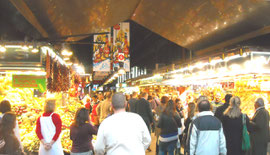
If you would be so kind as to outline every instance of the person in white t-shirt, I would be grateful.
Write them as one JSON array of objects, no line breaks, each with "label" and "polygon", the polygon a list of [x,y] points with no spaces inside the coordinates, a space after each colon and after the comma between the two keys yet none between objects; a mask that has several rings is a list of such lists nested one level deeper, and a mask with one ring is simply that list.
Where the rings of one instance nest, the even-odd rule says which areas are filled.
[{"label": "person in white t-shirt", "polygon": [[98,131],[96,144],[94,145],[95,155],[123,155],[127,154],[132,155],[141,155],[145,154],[145,150],[147,149],[151,142],[151,137],[147,127],[142,118],[138,114],[127,112],[125,111],[126,101],[125,96],[121,93],[115,93],[112,98],[112,107],[114,111],[113,115],[105,119],[101,124]]}]

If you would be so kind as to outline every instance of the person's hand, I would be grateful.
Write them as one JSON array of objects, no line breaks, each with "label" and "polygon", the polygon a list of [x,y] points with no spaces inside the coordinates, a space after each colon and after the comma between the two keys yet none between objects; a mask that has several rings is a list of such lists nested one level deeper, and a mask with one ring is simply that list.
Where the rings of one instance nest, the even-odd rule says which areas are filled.
[{"label": "person's hand", "polygon": [[41,142],[41,144],[45,145],[46,143],[44,139],[42,139]]},{"label": "person's hand", "polygon": [[45,150],[47,150],[47,151],[51,149],[51,147],[50,143],[46,143],[45,146],[44,144]]},{"label": "person's hand", "polygon": [[52,146],[55,142],[53,139],[49,144]]}]

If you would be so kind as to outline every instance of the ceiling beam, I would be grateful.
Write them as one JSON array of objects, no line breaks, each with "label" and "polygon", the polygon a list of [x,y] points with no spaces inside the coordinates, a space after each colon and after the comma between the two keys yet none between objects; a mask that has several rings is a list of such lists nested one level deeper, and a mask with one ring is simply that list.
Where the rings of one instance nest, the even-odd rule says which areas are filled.
[{"label": "ceiling beam", "polygon": [[30,23],[39,31],[42,36],[47,38],[48,36],[48,34],[38,21],[37,19],[26,3],[25,4],[24,0],[10,0],[10,1],[17,9],[28,21]]},{"label": "ceiling beam", "polygon": [[254,38],[258,36],[264,35],[270,33],[270,26],[266,26],[266,27],[260,29],[246,34],[240,36],[226,41],[220,43],[210,47],[197,51],[195,53],[196,56],[201,56],[206,54],[207,53],[212,53],[217,50],[219,50],[223,48],[228,47],[228,46],[236,44],[242,41],[248,40],[249,39]]}]

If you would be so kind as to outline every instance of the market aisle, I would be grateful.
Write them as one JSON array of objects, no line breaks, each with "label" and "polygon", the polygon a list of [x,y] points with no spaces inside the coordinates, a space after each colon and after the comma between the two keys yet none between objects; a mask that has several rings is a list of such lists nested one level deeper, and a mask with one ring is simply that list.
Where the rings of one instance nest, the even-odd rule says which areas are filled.
[{"label": "market aisle", "polygon": [[151,140],[152,138],[150,147],[152,151],[151,152],[147,151],[146,150],[146,155],[155,155],[156,145],[156,137],[153,132],[152,134],[151,132]]}]

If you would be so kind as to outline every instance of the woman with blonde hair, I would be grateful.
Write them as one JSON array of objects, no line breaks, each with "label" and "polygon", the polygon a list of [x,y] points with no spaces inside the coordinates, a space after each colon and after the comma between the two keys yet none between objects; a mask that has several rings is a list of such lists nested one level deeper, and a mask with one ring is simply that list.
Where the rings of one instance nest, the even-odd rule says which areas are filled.
[{"label": "woman with blonde hair", "polygon": [[250,129],[250,125],[248,116],[247,115],[242,113],[240,108],[241,100],[238,96],[235,96],[230,99],[230,103],[229,107],[225,110],[224,115],[222,119],[222,121],[224,132],[226,139],[227,155],[244,155],[245,153],[246,152],[242,150],[242,140],[243,124],[243,120],[242,122],[243,116],[246,117],[246,123],[248,131]]},{"label": "woman with blonde hair", "polygon": [[54,112],[56,108],[55,102],[57,102],[53,99],[47,99],[45,102],[44,108],[44,112],[38,119],[36,125],[36,133],[40,141],[39,154],[40,155],[63,155],[63,149],[61,143],[60,135],[62,126],[62,122],[60,116]]}]

